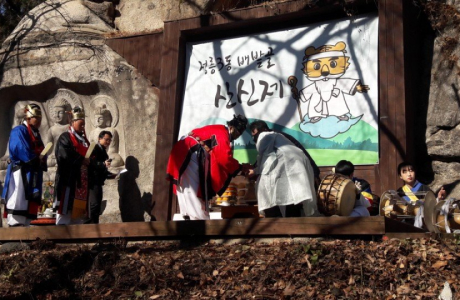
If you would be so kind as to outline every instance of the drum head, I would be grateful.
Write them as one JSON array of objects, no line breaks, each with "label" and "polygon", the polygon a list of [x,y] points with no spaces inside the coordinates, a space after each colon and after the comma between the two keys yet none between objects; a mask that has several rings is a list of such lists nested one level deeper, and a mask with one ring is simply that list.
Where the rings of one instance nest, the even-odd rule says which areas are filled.
[{"label": "drum head", "polygon": [[[442,207],[445,203],[445,202],[446,201],[442,200],[440,202],[435,205],[434,209],[429,212],[425,211],[425,223],[430,232],[439,233],[445,232],[444,216],[440,214]],[[442,220],[440,223],[439,221],[442,216]]]},{"label": "drum head", "polygon": [[[430,232],[439,232],[439,227],[435,226],[437,218],[437,216],[433,216],[434,213],[438,203],[437,202],[435,195],[433,192],[430,191],[426,193],[424,201],[424,222],[427,228]],[[439,209],[438,212],[439,214]]]},{"label": "drum head", "polygon": [[317,202],[319,211],[327,216],[335,215],[346,216],[350,215],[354,207],[356,199],[355,185],[349,178],[335,174],[326,175],[321,182],[317,192]]},{"label": "drum head", "polygon": [[336,213],[340,216],[349,216],[353,210],[354,206],[355,206],[357,194],[356,193],[356,187],[353,181],[347,178],[344,178],[343,182],[341,184],[341,188],[338,196],[339,200],[338,207],[337,206],[338,212]]},{"label": "drum head", "polygon": [[322,188],[329,186],[334,179],[335,175],[333,174],[329,174],[327,175],[321,180],[320,187],[324,187]]}]

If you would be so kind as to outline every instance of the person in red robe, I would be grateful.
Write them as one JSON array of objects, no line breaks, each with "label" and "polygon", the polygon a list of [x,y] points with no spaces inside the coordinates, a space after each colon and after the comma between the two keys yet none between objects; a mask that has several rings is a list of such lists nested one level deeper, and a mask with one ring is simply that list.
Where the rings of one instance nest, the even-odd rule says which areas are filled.
[{"label": "person in red robe", "polygon": [[173,182],[173,190],[178,199],[181,214],[193,220],[202,220],[209,219],[209,206],[208,201],[217,194],[222,195],[233,177],[237,175],[242,169],[242,165],[237,160],[233,158],[232,142],[242,135],[246,129],[248,122],[244,116],[239,115],[227,122],[227,126],[221,125],[210,125],[199,128],[193,130],[175,144],[170,155],[167,168],[167,179]]}]

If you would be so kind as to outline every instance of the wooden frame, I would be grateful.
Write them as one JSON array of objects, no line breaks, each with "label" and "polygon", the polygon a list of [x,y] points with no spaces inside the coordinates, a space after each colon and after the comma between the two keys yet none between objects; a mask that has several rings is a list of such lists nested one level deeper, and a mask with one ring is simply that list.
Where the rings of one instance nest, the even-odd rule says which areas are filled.
[{"label": "wooden frame", "polygon": [[106,40],[106,44],[113,50],[128,61],[132,65],[142,74],[151,81],[152,85],[158,87],[159,85],[161,71],[159,62],[161,61],[161,52],[163,37],[163,32],[155,32],[147,34],[130,36],[112,37]]},{"label": "wooden frame", "polygon": [[[175,201],[172,201],[171,187],[165,179],[165,172],[169,153],[177,137],[182,100],[184,51],[185,42],[232,36],[244,30],[244,34],[280,29],[280,23],[285,27],[306,24],[326,19],[332,19],[347,16],[341,1],[329,1],[328,5],[312,8],[305,5],[303,1],[292,1],[274,5],[269,9],[262,6],[253,8],[231,11],[220,14],[175,21],[165,22],[160,83],[161,95],[158,120],[153,199],[155,205],[153,213],[158,220],[170,220],[172,215],[176,210]],[[379,194],[389,189],[397,189],[400,180],[396,175],[397,164],[411,154],[408,149],[411,128],[405,111],[411,101],[406,93],[406,76],[404,32],[404,12],[410,2],[409,0],[380,0],[377,7],[374,2],[356,0],[353,7],[358,14],[377,10],[379,18],[379,118],[380,164],[357,167],[356,176],[366,178],[372,185],[374,193]],[[329,168],[322,168],[323,173]]]},{"label": "wooden frame", "polygon": [[315,218],[274,218],[270,219],[256,218],[196,221],[135,222],[111,224],[95,224],[60,226],[40,226],[32,227],[0,228],[0,242],[15,241],[32,241],[38,238],[44,240],[52,240],[58,242],[75,242],[124,239],[128,240],[173,239],[189,237],[194,238],[202,238],[225,237],[229,238],[240,237],[284,237],[330,235],[354,235],[358,236],[369,235],[382,235],[386,233],[385,228],[386,218],[382,217],[357,218],[349,217],[331,218],[327,217],[319,217]]},{"label": "wooden frame", "polygon": [[434,235],[423,230],[398,221],[380,216],[374,217],[334,217],[298,218],[273,218],[269,219],[261,218],[235,219],[204,221],[175,221],[139,222],[108,224],[97,224],[58,226],[19,227],[7,228],[0,228],[0,242],[30,242],[38,239],[64,243],[93,242],[107,241],[111,242],[120,240],[132,241],[145,240],[190,239],[237,238],[286,238],[324,236],[344,237],[379,238],[383,236],[399,238],[428,238]]}]

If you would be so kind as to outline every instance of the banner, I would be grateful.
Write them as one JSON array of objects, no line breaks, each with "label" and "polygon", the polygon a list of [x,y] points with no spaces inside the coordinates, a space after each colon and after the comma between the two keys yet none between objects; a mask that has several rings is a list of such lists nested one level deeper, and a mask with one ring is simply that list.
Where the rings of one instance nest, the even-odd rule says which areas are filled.
[{"label": "banner", "polygon": [[[296,138],[309,152],[319,166],[335,165],[341,159],[349,160],[358,165],[378,163],[378,18],[374,13],[351,19],[336,20],[285,30],[241,37],[186,44],[186,60],[184,96],[179,136],[185,135],[194,128],[210,124],[224,124],[236,114],[243,114],[251,121],[264,120],[272,129],[285,132]],[[241,162],[254,162],[257,154],[249,130],[235,142],[234,155]]]}]

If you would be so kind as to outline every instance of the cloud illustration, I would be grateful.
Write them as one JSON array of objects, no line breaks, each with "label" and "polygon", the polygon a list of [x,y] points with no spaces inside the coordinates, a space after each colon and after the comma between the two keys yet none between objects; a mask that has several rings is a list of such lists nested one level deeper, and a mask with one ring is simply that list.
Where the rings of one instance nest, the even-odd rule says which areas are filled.
[{"label": "cloud illustration", "polygon": [[330,116],[323,118],[319,121],[315,123],[311,123],[309,118],[305,115],[304,121],[299,124],[300,130],[304,132],[309,134],[314,137],[320,137],[326,139],[332,138],[340,133],[343,133],[347,131],[354,125],[359,122],[363,115],[357,116],[359,117],[352,118],[350,114],[346,114],[350,119],[346,121],[340,120],[335,116]]}]

